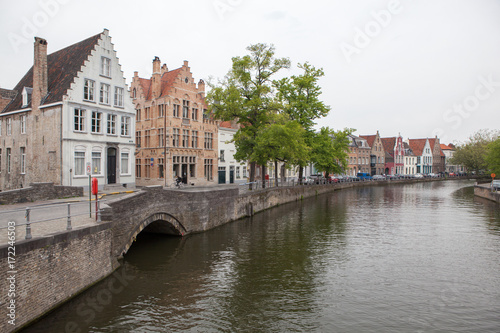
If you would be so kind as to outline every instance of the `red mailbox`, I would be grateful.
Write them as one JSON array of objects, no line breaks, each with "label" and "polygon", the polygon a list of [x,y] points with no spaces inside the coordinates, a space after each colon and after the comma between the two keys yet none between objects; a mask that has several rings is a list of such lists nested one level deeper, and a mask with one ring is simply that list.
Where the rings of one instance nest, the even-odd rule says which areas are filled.
[{"label": "red mailbox", "polygon": [[95,178],[92,178],[92,180],[91,191],[93,195],[97,195],[98,193],[98,182],[97,178],[93,177]]}]

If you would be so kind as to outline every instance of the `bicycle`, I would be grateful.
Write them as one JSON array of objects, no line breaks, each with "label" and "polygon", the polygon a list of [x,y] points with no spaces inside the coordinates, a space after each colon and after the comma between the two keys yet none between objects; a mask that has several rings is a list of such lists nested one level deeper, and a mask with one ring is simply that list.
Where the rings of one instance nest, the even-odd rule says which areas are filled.
[{"label": "bicycle", "polygon": [[177,188],[179,189],[184,187],[185,185],[182,181],[180,182],[174,182],[169,186],[172,188]]}]

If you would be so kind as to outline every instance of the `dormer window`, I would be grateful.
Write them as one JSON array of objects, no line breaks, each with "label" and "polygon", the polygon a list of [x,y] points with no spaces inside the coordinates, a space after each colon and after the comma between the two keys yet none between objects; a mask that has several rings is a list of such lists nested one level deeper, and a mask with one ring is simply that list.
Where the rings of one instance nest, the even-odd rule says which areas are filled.
[{"label": "dormer window", "polygon": [[24,87],[22,93],[22,107],[27,107],[31,102],[32,91],[33,89],[29,87]]}]

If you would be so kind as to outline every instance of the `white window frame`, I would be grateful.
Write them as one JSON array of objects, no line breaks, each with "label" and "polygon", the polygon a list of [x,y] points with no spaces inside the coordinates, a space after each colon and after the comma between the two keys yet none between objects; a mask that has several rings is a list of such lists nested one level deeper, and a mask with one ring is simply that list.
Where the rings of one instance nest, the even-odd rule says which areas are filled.
[{"label": "white window frame", "polygon": [[25,174],[26,168],[26,148],[24,147],[20,147],[20,167],[21,171],[20,172],[21,174]]},{"label": "white window frame", "polygon": [[6,135],[9,136],[12,134],[12,117],[10,117],[6,119]]},{"label": "white window frame", "polygon": [[96,134],[101,134],[102,132],[102,117],[103,113],[98,111],[92,111],[91,116],[91,133]]},{"label": "white window frame", "polygon": [[[76,132],[86,132],[86,109],[76,108],[74,108],[73,119],[73,131]],[[78,129],[74,129],[77,125]]]},{"label": "white window frame", "polygon": [[[84,151],[79,150],[74,152],[74,175],[77,176],[85,176],[86,170],[85,164],[86,152]],[[78,167],[80,164],[80,168]],[[81,171],[81,173],[77,172]],[[81,170],[78,169],[82,168],[81,169]]]},{"label": "white window frame", "polygon": [[131,137],[131,117],[127,116],[122,116],[121,119],[121,136]]},{"label": "white window frame", "polygon": [[103,56],[101,58],[101,67],[100,74],[107,77],[111,77],[111,59]]},{"label": "white window frame", "polygon": [[91,154],[91,158],[92,174],[95,175],[102,175],[102,152],[100,151],[92,151]]},{"label": "white window frame", "polygon": [[114,97],[114,106],[121,107],[123,107],[124,89],[125,88],[115,86]]},{"label": "white window frame", "polygon": [[[130,152],[128,151],[124,151],[120,153],[120,174],[123,175],[130,175],[131,170],[130,165]],[[124,157],[126,157],[125,162],[124,161]],[[126,169],[123,168],[127,167],[126,168]]]},{"label": "white window frame", "polygon": [[2,125],[3,121],[4,120],[0,119],[0,137],[2,134]]},{"label": "white window frame", "polygon": [[83,99],[87,101],[91,101],[94,102],[95,100],[95,80],[85,79],[84,84],[84,90]]},{"label": "white window frame", "polygon": [[108,105],[110,104],[109,97],[110,89],[110,85],[105,83],[101,83],[100,86],[100,100],[99,98],[100,103]]},{"label": "white window frame", "polygon": [[109,113],[108,115],[107,113],[107,134],[110,135],[116,135],[116,123],[117,115]]},{"label": "white window frame", "polygon": [[7,156],[6,157],[7,169],[7,173],[10,174],[11,170],[11,148],[6,148],[6,152]]},{"label": "white window frame", "polygon": [[25,134],[26,132],[26,117],[27,119],[26,115],[21,115],[20,118],[20,132],[21,134]]}]

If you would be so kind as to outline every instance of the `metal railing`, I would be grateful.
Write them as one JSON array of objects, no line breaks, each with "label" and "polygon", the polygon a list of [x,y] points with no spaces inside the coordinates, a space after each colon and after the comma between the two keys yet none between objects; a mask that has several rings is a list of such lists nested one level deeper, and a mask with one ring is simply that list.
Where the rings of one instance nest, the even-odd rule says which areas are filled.
[{"label": "metal railing", "polygon": [[[80,205],[88,207],[88,202],[76,202],[71,203],[60,203],[28,207],[17,209],[0,211],[0,216],[13,215],[18,214],[19,217],[22,212],[24,212],[24,223],[20,223],[16,222],[15,227],[26,226],[25,240],[32,239],[32,225],[34,224],[53,221],[58,221],[66,219],[66,230],[69,231],[73,229],[72,222],[72,218],[80,216],[89,215],[89,211],[87,208],[85,212],[75,213],[71,213],[71,208]],[[57,212],[55,216],[53,216],[36,220],[33,220],[33,212],[49,209],[56,212],[58,208],[63,206],[67,207],[64,214]],[[106,200],[98,199],[95,208],[90,210],[90,215],[89,220],[93,214],[97,223],[101,223],[101,215],[102,211],[100,207],[101,202]],[[0,225],[0,230],[9,228],[8,221],[2,218],[1,221],[7,224],[6,226]],[[6,218],[12,220],[16,218]]]}]

